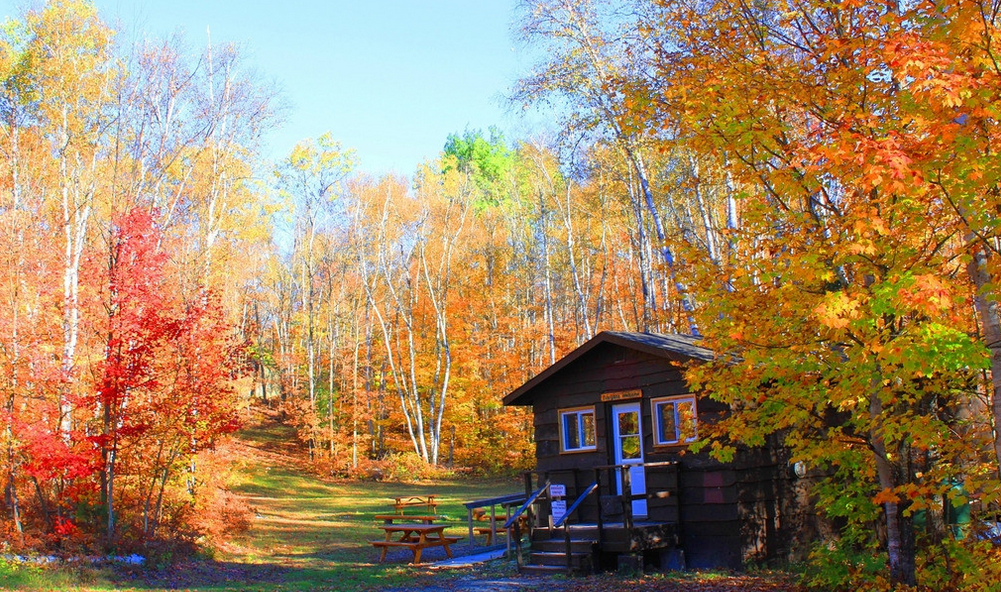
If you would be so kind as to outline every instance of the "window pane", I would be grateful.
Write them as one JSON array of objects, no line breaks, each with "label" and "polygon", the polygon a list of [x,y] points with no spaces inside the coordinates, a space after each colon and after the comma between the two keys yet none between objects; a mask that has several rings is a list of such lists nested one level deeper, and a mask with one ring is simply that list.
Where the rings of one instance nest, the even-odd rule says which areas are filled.
[{"label": "window pane", "polygon": [[579,417],[577,413],[567,413],[563,415],[564,421],[564,450],[573,450],[580,447],[580,443],[579,436],[580,432],[578,423]]},{"label": "window pane", "polygon": [[591,447],[596,445],[595,428],[595,420],[594,413],[590,412],[585,412],[580,415],[582,429],[581,446],[586,447]]},{"label": "window pane", "polygon": [[672,443],[678,441],[677,428],[675,420],[675,408],[674,403],[663,403],[657,405],[659,432],[659,441],[662,443]]},{"label": "window pane", "polygon": [[679,434],[679,440],[688,441],[693,441],[696,437],[696,426],[697,422],[695,412],[695,405],[693,400],[686,400],[677,402],[677,410]]},{"label": "window pane", "polygon": [[636,435],[639,433],[638,412],[623,412],[618,415],[619,429],[619,436]]},{"label": "window pane", "polygon": [[623,460],[640,458],[640,438],[637,434],[630,436],[621,437],[621,442],[622,456]]}]

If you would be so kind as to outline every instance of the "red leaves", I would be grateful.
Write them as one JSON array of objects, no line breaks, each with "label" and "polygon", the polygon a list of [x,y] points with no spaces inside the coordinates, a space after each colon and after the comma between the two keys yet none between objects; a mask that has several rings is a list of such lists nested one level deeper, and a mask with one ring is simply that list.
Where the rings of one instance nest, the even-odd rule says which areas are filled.
[{"label": "red leaves", "polygon": [[56,516],[53,529],[56,534],[62,536],[75,536],[79,534],[79,529],[74,522],[61,516]]},{"label": "red leaves", "polygon": [[25,459],[24,472],[42,482],[58,479],[71,480],[89,477],[96,468],[96,459],[93,448],[85,444],[74,445],[73,442],[87,442],[84,438],[72,437],[67,440],[43,423],[22,424],[18,422],[13,425],[22,442],[21,451]]},{"label": "red leaves", "polygon": [[[201,292],[194,301],[182,302],[168,283],[165,271],[166,254],[160,247],[164,236],[153,223],[152,212],[134,210],[117,219],[109,272],[110,300],[109,307],[109,336],[100,393],[106,406],[122,405],[116,409],[118,435],[139,438],[147,433],[180,430],[188,433],[187,440],[209,441],[219,432],[232,430],[235,424],[229,380],[236,371],[231,354],[230,332],[217,298],[209,292]],[[123,405],[129,397],[132,405]]]}]

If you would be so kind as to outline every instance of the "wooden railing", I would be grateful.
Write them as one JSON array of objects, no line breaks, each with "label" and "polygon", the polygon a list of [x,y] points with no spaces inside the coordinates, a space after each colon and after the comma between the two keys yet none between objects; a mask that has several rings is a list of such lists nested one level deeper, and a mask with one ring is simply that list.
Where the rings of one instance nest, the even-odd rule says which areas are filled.
[{"label": "wooden railing", "polygon": [[[517,493],[466,502],[468,531],[469,543],[472,547],[474,540],[474,510],[490,507],[489,516],[490,531],[488,541],[497,541],[497,521],[496,508],[499,504],[505,512],[505,519],[510,518],[511,514],[511,507],[524,502],[526,498],[525,494]],[[510,542],[511,537],[506,536],[507,551],[510,552]]]},{"label": "wooden railing", "polygon": [[[578,497],[562,516],[553,524],[554,528],[558,528],[564,525],[568,518],[574,513],[584,500],[599,488],[599,482],[596,480],[590,485]],[[572,571],[572,550],[569,525],[564,530],[566,565],[568,573]],[[601,513],[599,508],[599,519]],[[600,534],[600,524],[598,528]]]},{"label": "wooden railing", "polygon": [[[539,480],[545,483],[533,491],[531,487],[533,472],[525,473],[526,492],[533,492],[523,506],[505,524],[506,529],[522,514],[528,511],[530,532],[537,528],[545,528],[551,531],[558,527],[564,527],[564,536],[569,539],[569,520],[574,512],[580,510],[585,500],[597,492],[596,514],[597,536],[599,547],[606,541],[605,525],[609,517],[602,504],[602,488],[606,487],[611,497],[617,497],[621,503],[623,528],[631,530],[635,525],[631,502],[642,499],[650,500],[674,497],[676,506],[678,535],[681,534],[682,513],[680,493],[681,478],[680,471],[681,466],[678,461],[661,461],[663,462],[640,463],[645,469],[672,469],[676,472],[673,489],[652,489],[648,487],[645,493],[633,494],[630,470],[638,464],[620,464],[596,466],[590,469],[555,469],[538,473]],[[531,509],[532,505],[550,500],[549,489],[554,474],[571,473],[574,492],[581,491],[581,474],[584,470],[593,473],[593,481],[583,491],[564,515],[554,522],[550,514],[548,524],[536,524]],[[616,485],[621,481],[621,489],[616,492]],[[581,523],[580,512],[577,512],[577,521]],[[540,517],[544,514],[538,511],[535,515]]]},{"label": "wooden railing", "polygon": [[589,495],[598,489],[598,482],[596,481],[587,487],[560,518],[553,523],[554,528],[558,528],[562,526],[569,517]]},{"label": "wooden railing", "polygon": [[[616,483],[621,482],[621,490],[618,494],[622,505],[623,519],[623,526],[627,529],[632,529],[634,525],[632,509],[632,502],[636,500],[644,500],[661,499],[672,495],[672,490],[658,490],[650,491],[648,487],[646,492],[633,495],[630,469],[641,465],[644,469],[673,468],[677,472],[680,467],[679,461],[663,461],[660,462],[606,465],[598,466],[594,468],[596,476],[602,471],[606,471],[609,475],[608,484],[610,492],[615,492]],[[677,474],[675,482],[675,487],[673,494],[677,501],[679,524],[681,515],[680,498],[680,474]],[[598,515],[601,523],[602,508],[599,500]],[[617,474],[620,479],[615,479]]]},{"label": "wooden railing", "polygon": [[544,484],[536,490],[530,494],[522,506],[520,506],[518,510],[508,518],[504,525],[505,529],[510,527],[517,522],[518,518],[529,509],[542,494],[543,492],[547,491],[550,485],[550,481],[546,480]]},{"label": "wooden railing", "polygon": [[[522,506],[512,515],[508,519],[503,526],[506,529],[513,527],[514,536],[513,536],[515,546],[514,551],[519,569],[522,565],[522,555],[520,549],[521,535],[519,518],[527,511],[528,515],[529,532],[531,537],[532,523],[531,507],[539,498],[544,492],[548,492],[551,482],[547,479],[543,485],[536,490],[530,493]],[[531,484],[531,473],[526,473],[526,488],[530,490]],[[509,540],[513,537],[509,536]]]}]

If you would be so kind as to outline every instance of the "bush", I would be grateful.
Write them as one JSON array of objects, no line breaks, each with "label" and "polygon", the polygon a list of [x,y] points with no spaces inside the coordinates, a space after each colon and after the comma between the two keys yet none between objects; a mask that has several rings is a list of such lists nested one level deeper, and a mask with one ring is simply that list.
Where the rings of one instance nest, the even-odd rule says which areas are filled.
[{"label": "bush", "polygon": [[826,543],[818,544],[811,553],[803,577],[804,583],[810,588],[835,592],[875,591],[887,591],[891,589],[888,578],[887,558],[874,544],[864,545],[855,544],[846,538]]},{"label": "bush", "polygon": [[959,590],[973,592],[1001,591],[1001,550],[989,541],[975,540],[959,541],[947,536],[939,545],[929,545],[921,548],[917,557],[917,575],[919,584],[932,590]]},{"label": "bush", "polygon": [[431,465],[423,460],[420,456],[413,452],[400,452],[388,454],[382,461],[373,461],[369,469],[369,477],[378,480],[404,482],[423,481],[450,478],[454,476],[451,470],[443,467]]},{"label": "bush", "polygon": [[[993,592],[1001,591],[1001,549],[989,541],[973,539],[959,540],[947,537],[935,544],[926,537],[920,537],[917,555],[917,580],[919,589],[933,591]],[[815,548],[803,576],[803,583],[812,589],[838,592],[887,592],[894,589],[888,578],[886,553],[874,547],[851,545],[843,540]]]}]

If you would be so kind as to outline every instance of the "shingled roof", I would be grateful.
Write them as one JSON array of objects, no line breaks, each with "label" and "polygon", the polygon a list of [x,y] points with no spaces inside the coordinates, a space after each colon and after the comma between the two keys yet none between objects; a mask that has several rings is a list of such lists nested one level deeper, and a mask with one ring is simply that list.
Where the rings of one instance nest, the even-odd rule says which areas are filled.
[{"label": "shingled roof", "polygon": [[521,397],[588,352],[602,344],[608,343],[644,352],[652,355],[674,360],[692,359],[706,361],[714,359],[713,351],[699,346],[699,338],[687,335],[673,334],[603,331],[565,356],[514,391],[503,398],[503,404],[508,405],[526,404],[518,401]]}]

